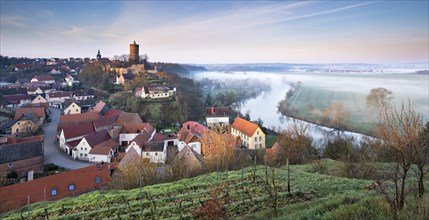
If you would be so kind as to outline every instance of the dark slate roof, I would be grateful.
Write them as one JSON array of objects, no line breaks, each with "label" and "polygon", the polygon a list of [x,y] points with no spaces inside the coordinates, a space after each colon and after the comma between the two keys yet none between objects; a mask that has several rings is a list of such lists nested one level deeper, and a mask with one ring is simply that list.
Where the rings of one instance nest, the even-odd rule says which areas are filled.
[{"label": "dark slate roof", "polygon": [[43,156],[43,141],[37,140],[39,141],[33,141],[21,143],[6,145],[0,146],[0,164],[2,164],[17,161],[34,157]]},{"label": "dark slate roof", "polygon": [[149,142],[146,144],[145,144],[143,149],[141,150],[144,152],[162,152],[164,149],[164,143],[163,141],[161,142]]}]

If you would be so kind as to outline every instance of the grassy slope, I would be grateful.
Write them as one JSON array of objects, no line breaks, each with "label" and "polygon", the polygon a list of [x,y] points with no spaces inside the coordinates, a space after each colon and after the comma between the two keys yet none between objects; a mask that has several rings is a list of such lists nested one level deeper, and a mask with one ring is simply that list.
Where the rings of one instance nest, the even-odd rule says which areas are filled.
[{"label": "grassy slope", "polygon": [[[351,179],[329,176],[310,172],[311,165],[297,165],[291,167],[291,194],[286,193],[286,183],[287,173],[285,169],[275,169],[279,190],[278,212],[281,219],[326,219],[348,216],[351,210],[361,211],[365,217],[385,218],[379,214],[379,210],[374,210],[373,203],[380,203],[380,198],[374,190],[364,190],[364,186],[369,184],[373,181]],[[143,196],[144,218],[149,218],[154,215],[158,219],[178,219],[180,214],[179,201],[183,199],[182,212],[184,217],[190,218],[194,209],[203,201],[209,197],[212,189],[226,180],[226,173],[213,173],[175,182],[143,187]],[[140,213],[139,188],[132,190],[122,190],[98,191],[72,198],[68,198],[48,203],[49,219],[107,219],[130,218],[135,219]],[[262,181],[256,183],[252,181],[252,168],[244,168],[244,176],[245,200],[242,204],[241,171],[230,171],[228,177],[230,201],[226,208],[232,218],[256,219],[269,219],[273,214],[267,194],[264,190]],[[43,203],[31,205],[32,217],[43,216]],[[0,217],[6,219],[15,219],[20,218],[20,209]],[[261,177],[265,176],[264,166],[257,166],[257,175]],[[152,197],[156,204],[156,211],[152,212],[153,204],[148,197]],[[26,217],[26,210],[23,215]]]}]

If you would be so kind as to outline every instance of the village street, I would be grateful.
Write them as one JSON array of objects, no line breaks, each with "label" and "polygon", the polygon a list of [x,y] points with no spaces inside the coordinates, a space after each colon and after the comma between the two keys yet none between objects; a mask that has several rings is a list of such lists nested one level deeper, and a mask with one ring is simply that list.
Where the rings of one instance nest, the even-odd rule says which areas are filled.
[{"label": "village street", "polygon": [[60,114],[61,114],[61,110],[55,108],[49,107],[51,122],[46,122],[43,129],[44,129],[44,164],[52,163],[61,167],[68,169],[76,169],[89,166],[89,161],[85,162],[72,159],[64,152],[59,149],[56,136],[56,132]]}]

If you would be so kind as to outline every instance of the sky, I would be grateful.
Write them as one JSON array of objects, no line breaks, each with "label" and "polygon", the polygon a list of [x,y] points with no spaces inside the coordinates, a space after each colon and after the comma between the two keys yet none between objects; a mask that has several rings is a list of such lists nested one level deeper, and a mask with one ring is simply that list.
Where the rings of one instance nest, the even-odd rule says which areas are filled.
[{"label": "sky", "polygon": [[429,62],[429,1],[239,1],[62,1],[22,1],[0,0],[0,54],[7,56],[24,57],[82,57],[95,58],[99,48],[103,57],[111,57],[129,53],[129,44],[135,40],[140,46],[140,54],[147,54],[151,62],[169,62],[203,64],[234,63],[373,63],[390,64],[416,62]]}]

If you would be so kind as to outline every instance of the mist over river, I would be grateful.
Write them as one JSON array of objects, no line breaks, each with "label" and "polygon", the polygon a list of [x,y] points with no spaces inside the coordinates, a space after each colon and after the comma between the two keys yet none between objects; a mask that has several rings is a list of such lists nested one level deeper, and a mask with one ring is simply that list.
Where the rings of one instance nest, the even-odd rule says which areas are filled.
[{"label": "mist over river", "polygon": [[[282,116],[278,111],[278,103],[285,98],[286,93],[291,89],[291,83],[302,82],[302,90],[306,96],[300,97],[300,101],[302,106],[310,105],[314,108],[323,107],[334,101],[341,101],[349,112],[353,113],[351,118],[358,121],[373,120],[366,110],[366,97],[372,88],[383,87],[392,91],[394,96],[393,104],[400,105],[401,101],[406,101],[410,98],[413,109],[423,115],[424,120],[427,120],[429,112],[429,75],[380,73],[318,73],[296,72],[275,73],[259,72],[225,72],[207,71],[203,72],[194,73],[192,78],[196,80],[209,79],[222,81],[237,80],[256,79],[262,83],[267,83],[271,86],[271,90],[262,93],[255,98],[248,99],[241,107],[240,110],[244,115],[248,111],[252,120],[262,119],[264,126],[275,130],[287,128],[292,121],[290,118]],[[310,124],[309,130],[311,135],[316,143],[323,142],[323,137],[326,131],[333,130],[326,127]],[[351,132],[344,132],[347,137],[351,135],[359,139],[363,136],[359,134]]]}]

